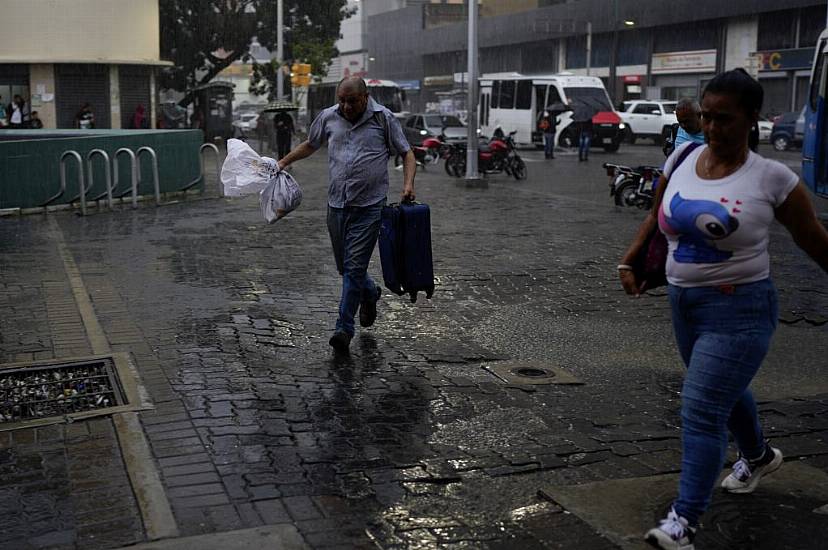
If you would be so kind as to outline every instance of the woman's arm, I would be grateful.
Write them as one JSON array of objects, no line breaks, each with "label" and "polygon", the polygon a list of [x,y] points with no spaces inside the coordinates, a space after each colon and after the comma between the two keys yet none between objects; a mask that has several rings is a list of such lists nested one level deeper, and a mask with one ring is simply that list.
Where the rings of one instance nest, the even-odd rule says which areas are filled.
[{"label": "woman's arm", "polygon": [[[659,209],[668,183],[666,178],[662,175],[659,179],[651,210],[641,224],[632,242],[623,256],[620,263],[622,265],[631,266],[648,236],[655,227],[658,218],[657,215]],[[620,269],[619,274],[622,285],[626,293],[631,295],[638,296],[641,291],[635,280],[633,272],[627,269]]]},{"label": "woman's arm", "polygon": [[824,271],[828,272],[828,232],[818,219],[814,208],[807,190],[801,181],[775,211],[775,218],[786,227],[793,237],[796,244],[812,258]]}]

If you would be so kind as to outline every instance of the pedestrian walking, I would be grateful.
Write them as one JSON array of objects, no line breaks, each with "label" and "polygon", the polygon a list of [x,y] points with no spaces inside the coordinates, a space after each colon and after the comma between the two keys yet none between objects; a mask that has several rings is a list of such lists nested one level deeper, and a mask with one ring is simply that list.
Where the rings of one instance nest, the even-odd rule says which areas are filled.
[{"label": "pedestrian walking", "polygon": [[273,118],[273,124],[276,132],[277,154],[277,160],[284,157],[291,151],[291,143],[292,137],[295,132],[293,119],[287,111],[280,111],[275,114]]},{"label": "pedestrian walking", "polygon": [[79,129],[93,129],[95,126],[95,117],[91,105],[85,102],[76,115],[75,120],[75,126]]},{"label": "pedestrian walking", "polygon": [[763,87],[740,68],[720,74],[708,83],[702,97],[702,127],[708,145],[694,146],[689,143],[679,147],[667,161],[651,213],[646,218],[618,268],[624,291],[637,296],[641,290],[630,266],[657,224],[668,240],[666,272],[676,343],[687,370],[681,394],[682,462],[678,497],[661,523],[646,534],[647,541],[662,549],[692,549],[699,519],[707,507],[725,459],[728,430],[733,434],[740,457],[720,486],[730,493],[751,493],[763,477],[781,467],[783,454],[765,440],[749,385],[767,353],[778,318],[777,292],[769,274],[768,238],[770,225],[776,218],[790,231],[796,243],[828,272],[828,234],[818,221],[807,190],[794,172],[781,163],[762,157],[748,149],[749,132],[759,115],[763,99]]},{"label": "pedestrian walking", "polygon": [[29,118],[27,110],[26,103],[20,94],[15,94],[12,101],[7,108],[7,113],[10,129],[23,129]]},{"label": "pedestrian walking", "polygon": [[133,114],[130,120],[130,129],[149,129],[149,120],[146,114],[145,107],[141,104],[137,105]]},{"label": "pedestrian walking", "polygon": [[557,118],[547,110],[544,110],[541,114],[538,126],[543,135],[544,153],[546,159],[554,159],[555,118]]},{"label": "pedestrian walking", "polygon": [[665,156],[669,156],[677,148],[687,142],[704,143],[704,136],[701,125],[701,108],[699,104],[696,100],[689,98],[683,98],[678,101],[675,111],[675,114],[678,122],[671,126],[669,138],[665,140],[663,151]]},{"label": "pedestrian walking", "polygon": [[335,332],[328,342],[337,352],[347,352],[354,333],[354,318],[358,310],[360,326],[367,327],[373,325],[377,315],[377,303],[381,296],[381,289],[367,273],[367,268],[378,238],[382,209],[385,204],[389,184],[387,167],[392,148],[404,155],[404,174],[403,201],[414,201],[415,157],[398,121],[389,110],[369,96],[365,81],[358,77],[345,77],[336,88],[338,104],[323,110],[311,124],[307,140],[301,143],[277,163],[282,170],[294,162],[306,158],[327,143],[328,147],[329,179],[327,224],[337,269],[342,277],[342,290]]}]

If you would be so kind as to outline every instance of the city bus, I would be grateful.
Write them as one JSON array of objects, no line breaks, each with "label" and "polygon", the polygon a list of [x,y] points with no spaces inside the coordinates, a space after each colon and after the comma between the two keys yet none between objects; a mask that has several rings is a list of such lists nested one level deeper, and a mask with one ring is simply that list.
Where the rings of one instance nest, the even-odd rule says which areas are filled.
[{"label": "city bus", "polygon": [[[365,79],[369,94],[373,99],[387,108],[397,116],[402,115],[406,97],[404,92],[396,82],[388,80],[372,79]],[[309,86],[307,100],[308,115],[311,122],[323,110],[337,103],[336,92],[337,82],[328,82],[324,83],[314,83]]]},{"label": "city bus", "polygon": [[805,107],[805,122],[802,161],[802,177],[807,186],[816,194],[824,197],[828,197],[828,133],[828,83],[828,32],[828,28],[820,35],[815,50],[812,67],[809,92]]},{"label": "city bus", "polygon": [[[480,79],[480,96],[479,119],[481,129],[484,134],[491,135],[498,126],[505,132],[517,131],[515,138],[516,144],[526,146],[542,146],[543,139],[539,124],[539,115],[545,107],[557,103],[568,104],[572,101],[585,101],[595,106],[596,113],[593,119],[593,146],[603,148],[610,153],[617,150],[623,138],[623,123],[613,107],[605,88],[600,78],[563,73],[541,76],[527,76],[515,73],[484,74]],[[571,147],[577,144],[578,133],[572,125],[572,117],[569,111],[560,115],[556,136],[559,146]]]}]

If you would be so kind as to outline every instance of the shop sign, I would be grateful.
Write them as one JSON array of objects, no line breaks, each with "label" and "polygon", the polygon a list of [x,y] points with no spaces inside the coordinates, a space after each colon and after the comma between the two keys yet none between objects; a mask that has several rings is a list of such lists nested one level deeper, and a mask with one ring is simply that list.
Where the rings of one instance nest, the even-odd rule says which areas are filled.
[{"label": "shop sign", "polygon": [[423,87],[446,86],[452,86],[454,83],[454,78],[453,74],[451,75],[427,76],[423,79]]},{"label": "shop sign", "polygon": [[716,49],[706,50],[654,54],[652,57],[651,68],[651,74],[665,74],[698,73],[714,72],[716,69],[716,59],[717,53]]},{"label": "shop sign", "polygon": [[782,71],[804,69],[810,69],[813,61],[814,52],[814,48],[799,48],[793,49],[755,52],[753,55],[758,58],[759,72]]},{"label": "shop sign", "polygon": [[641,82],[641,76],[639,75],[628,75],[623,77],[623,82],[626,84],[640,84]]},{"label": "shop sign", "polygon": [[396,80],[396,82],[401,89],[406,90],[420,90],[420,80]]}]

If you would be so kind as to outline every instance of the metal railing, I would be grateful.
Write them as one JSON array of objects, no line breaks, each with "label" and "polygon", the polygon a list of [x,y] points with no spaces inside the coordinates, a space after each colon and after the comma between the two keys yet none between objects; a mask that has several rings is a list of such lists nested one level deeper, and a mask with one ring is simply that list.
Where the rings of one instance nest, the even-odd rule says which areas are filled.
[{"label": "metal railing", "polygon": [[141,181],[140,159],[142,153],[146,153],[150,155],[152,166],[152,172],[156,205],[161,205],[160,186],[157,155],[153,148],[147,146],[143,146],[137,150],[136,155],[138,161],[137,180],[139,186]]},{"label": "metal railing", "polygon": [[106,191],[95,197],[91,200],[98,201],[105,196],[107,196],[109,208],[111,211],[113,207],[112,178],[109,155],[103,149],[93,149],[86,156],[87,164],[88,190],[91,191],[94,185],[94,174],[92,158],[96,155],[101,156],[105,162],[105,170],[104,174],[106,186]]},{"label": "metal railing", "polygon": [[124,191],[116,195],[117,198],[122,198],[131,192],[132,196],[132,207],[137,209],[138,187],[138,171],[136,157],[135,153],[130,149],[125,147],[117,150],[112,159],[114,176],[113,177],[113,193],[116,193],[119,183],[119,165],[118,156],[124,154],[128,154],[130,161],[130,186]]},{"label": "metal railing", "polygon": [[77,159],[79,184],[83,190],[84,175],[83,166],[83,160],[80,154],[74,150],[67,150],[61,155],[60,162],[60,190],[45,202],[41,204],[42,207],[46,207],[53,202],[63,196],[66,190],[66,158],[71,157]]},{"label": "metal railing", "polygon": [[200,160],[200,173],[198,177],[180,189],[180,191],[186,191],[204,181],[206,186],[205,156],[205,152],[208,148],[214,152],[216,164],[216,178],[219,198],[224,196],[223,187],[220,180],[221,164],[218,147],[211,143],[205,143],[199,148]]}]

